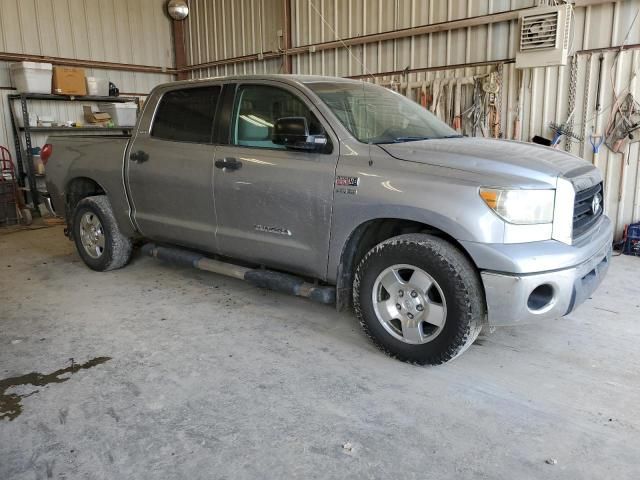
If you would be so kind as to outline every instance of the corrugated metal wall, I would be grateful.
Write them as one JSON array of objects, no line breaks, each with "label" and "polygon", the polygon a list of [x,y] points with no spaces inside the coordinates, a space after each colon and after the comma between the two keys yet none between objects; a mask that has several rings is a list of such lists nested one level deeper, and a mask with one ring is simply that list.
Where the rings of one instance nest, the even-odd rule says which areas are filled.
[{"label": "corrugated metal wall", "polygon": [[[293,73],[350,76],[373,74],[376,82],[394,86],[406,93],[403,87],[410,86],[409,94],[416,99],[421,85],[455,85],[459,80],[502,70],[498,78],[502,88],[497,98],[500,127],[503,137],[529,140],[535,135],[553,138],[550,122],[566,122],[570,108],[570,66],[516,70],[514,64],[463,67],[467,64],[514,59],[518,43],[518,21],[507,21],[355,46],[314,52],[306,51],[292,56]],[[606,202],[608,214],[615,220],[617,233],[621,234],[624,224],[640,220],[640,196],[639,143],[633,143],[625,155],[615,154],[602,145],[599,154],[594,156],[589,140],[591,134],[602,135],[614,101],[614,90],[618,95],[627,87],[640,100],[640,86],[635,77],[639,69],[639,49],[603,52],[603,72],[600,82],[601,111],[595,111],[595,99],[599,73],[599,53],[577,53],[573,123],[575,131],[584,137],[584,141],[559,146],[596,163],[605,173],[608,192]],[[291,0],[292,48],[377,33],[533,7],[540,3],[536,0]],[[241,56],[276,51],[282,44],[284,5],[283,0],[191,0],[192,12],[188,20],[188,64],[196,64]],[[571,52],[618,46],[640,44],[640,17],[632,29],[631,24],[640,7],[640,0],[627,0],[575,8]],[[282,58],[265,61],[240,62],[193,71],[193,77],[248,73],[278,73],[283,71]],[[467,108],[472,100],[469,87],[457,102],[458,113]],[[440,69],[433,71],[385,76],[380,74],[408,69]],[[452,64],[461,68],[446,68]],[[226,21],[220,20],[223,11]]]},{"label": "corrugated metal wall", "polygon": [[[174,67],[171,24],[164,12],[166,0],[0,0],[0,52],[15,53],[163,67]],[[156,85],[173,79],[173,75],[158,73],[148,73],[99,69],[86,69],[86,75],[107,78],[118,86],[121,92],[146,94]],[[7,145],[13,150],[13,139],[6,96],[12,93],[8,62],[0,62],[0,144]],[[49,114],[58,120],[82,120],[81,103],[33,101],[33,109],[36,113]],[[46,135],[36,135],[34,145],[40,145],[45,141]]]},{"label": "corrugated metal wall", "polygon": [[[283,24],[284,13],[282,0],[190,0],[190,14],[187,20],[186,29],[187,62],[190,66],[223,59],[246,56],[259,53],[276,52],[283,47]],[[272,60],[241,62],[220,67],[198,70],[193,73],[194,78],[224,75],[264,73],[282,73],[280,60]]]}]

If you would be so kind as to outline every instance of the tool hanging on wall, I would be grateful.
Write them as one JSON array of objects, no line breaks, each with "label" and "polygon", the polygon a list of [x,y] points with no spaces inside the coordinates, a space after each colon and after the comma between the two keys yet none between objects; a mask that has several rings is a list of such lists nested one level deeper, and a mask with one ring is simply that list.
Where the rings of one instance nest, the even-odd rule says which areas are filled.
[{"label": "tool hanging on wall", "polygon": [[[601,86],[603,71],[604,54],[600,53],[598,60],[598,71],[596,87],[595,110],[594,126],[592,126],[592,132],[590,136],[590,143],[592,147],[592,154],[593,152],[592,163],[597,166],[598,157],[600,148],[604,140],[604,136],[600,134],[596,134],[596,129],[599,129],[599,118],[602,110],[601,99]],[[588,127],[585,123],[584,128]]]},{"label": "tool hanging on wall", "polygon": [[550,145],[554,148],[558,147],[563,137],[565,138],[565,143],[564,147],[566,152],[571,152],[571,148],[574,143],[583,142],[583,137],[574,132],[573,120],[576,104],[576,92],[578,65],[578,55],[574,54],[571,63],[569,79],[569,99],[568,97],[569,113],[567,119],[564,123],[558,123],[553,121],[548,123],[549,128],[555,133]]},{"label": "tool hanging on wall", "polygon": [[602,107],[600,102],[601,98],[601,91],[600,91],[603,68],[604,55],[602,52],[599,57],[598,77],[597,80],[596,98],[595,109],[598,114],[600,113]]},{"label": "tool hanging on wall", "polygon": [[446,87],[445,96],[447,103],[445,115],[445,120],[449,125],[453,124],[455,113],[455,93],[456,79],[451,77],[448,82]]},{"label": "tool hanging on wall", "polygon": [[[487,137],[500,138],[502,134],[501,131],[500,112],[498,92],[500,91],[499,76],[499,72],[490,72],[492,73],[474,76],[472,81],[465,82],[464,85],[473,85],[469,106],[457,115],[461,124],[460,127],[462,131],[476,137],[479,131],[482,136]],[[463,83],[458,86],[461,91],[460,97],[462,97],[462,91]],[[456,117],[453,122],[457,121]]]},{"label": "tool hanging on wall", "polygon": [[430,111],[438,116],[438,108],[440,103],[441,91],[441,87],[442,79],[437,78],[432,81],[432,100],[430,108]]},{"label": "tool hanging on wall", "polygon": [[[564,124],[559,124],[552,122],[549,126],[555,133],[552,144],[555,148],[564,135],[566,139],[564,147],[565,151],[570,152],[574,143],[582,141],[582,137],[576,135],[573,131],[573,117],[576,106],[576,95],[578,64],[578,55],[574,54],[571,62],[569,80],[569,88],[568,101],[569,113],[567,120]],[[557,134],[561,131],[560,135]]]},{"label": "tool hanging on wall", "polygon": [[521,118],[522,106],[522,101],[524,85],[524,73],[520,70],[516,70],[517,74],[518,81],[517,82],[518,86],[517,91],[516,107],[514,123],[512,139],[517,140],[521,140],[522,128]]},{"label": "tool hanging on wall", "polygon": [[482,90],[482,82],[480,78],[476,77],[475,76],[473,86],[472,100],[471,104],[461,115],[467,119],[470,123],[470,128],[471,136],[477,136],[478,132],[479,128],[483,136],[486,136],[486,132],[483,128],[486,118],[484,107],[483,93]]},{"label": "tool hanging on wall", "polygon": [[605,143],[612,152],[617,153],[624,153],[630,143],[640,141],[640,135],[634,132],[640,130],[640,104],[637,102],[632,94],[628,92],[626,95],[621,95],[612,107],[609,123],[605,131],[606,138]]},{"label": "tool hanging on wall", "polygon": [[595,131],[592,127],[592,133],[589,138],[590,143],[592,147],[592,151],[595,155],[599,153],[600,146],[602,145],[604,139],[602,135],[597,135],[596,136]]},{"label": "tool hanging on wall", "polygon": [[568,144],[582,141],[583,137],[573,131],[573,124],[571,120],[572,116],[570,116],[566,122],[559,124],[555,122],[549,122],[549,128],[554,132],[554,136],[551,142],[551,147],[557,147],[564,136]]},{"label": "tool hanging on wall", "polygon": [[492,72],[486,80],[482,84],[482,88],[485,93],[486,105],[485,110],[487,113],[487,120],[489,128],[490,136],[494,138],[500,138],[500,113],[497,106],[497,95],[499,91],[499,85],[497,76],[497,72]]},{"label": "tool hanging on wall", "polygon": [[583,155],[585,153],[585,142],[584,140],[587,136],[588,110],[589,112],[591,93],[591,75],[593,55],[589,54],[587,57],[585,72],[584,76],[585,76],[584,90],[582,110],[582,119],[579,125],[583,134],[583,140],[581,140],[579,148],[579,155]]},{"label": "tool hanging on wall", "polygon": [[438,76],[430,80],[411,80],[411,75],[406,71],[384,80],[380,79],[376,80],[377,84],[398,92],[417,102],[454,128],[457,132],[467,135],[500,138],[502,134],[502,128],[500,118],[500,109],[501,75],[499,70],[488,73],[465,77],[449,76]]},{"label": "tool hanging on wall", "polygon": [[421,85],[420,92],[420,104],[425,108],[427,108],[429,101],[428,90],[427,83],[425,82]]},{"label": "tool hanging on wall", "polygon": [[504,64],[500,63],[497,67],[496,76],[496,80],[498,91],[496,94],[496,104],[497,120],[496,127],[497,129],[496,138],[504,138],[504,130],[502,110],[503,102],[504,91],[503,84],[503,80]]},{"label": "tool hanging on wall", "polygon": [[489,78],[482,83],[482,90],[484,90],[487,95],[485,96],[487,103],[487,105],[485,109],[487,113],[487,122],[489,125],[489,135],[495,138],[500,138],[500,113],[497,106],[497,97],[499,88],[495,72],[492,72]]},{"label": "tool hanging on wall", "polygon": [[461,110],[462,106],[463,84],[463,79],[457,79],[455,83],[455,93],[453,109],[452,126],[458,133],[462,133]]}]

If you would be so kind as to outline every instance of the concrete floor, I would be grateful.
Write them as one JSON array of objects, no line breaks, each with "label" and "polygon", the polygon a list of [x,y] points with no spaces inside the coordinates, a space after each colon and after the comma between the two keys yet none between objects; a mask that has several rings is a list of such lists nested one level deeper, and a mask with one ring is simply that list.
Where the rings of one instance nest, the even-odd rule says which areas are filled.
[{"label": "concrete floor", "polygon": [[[21,377],[4,383],[5,397],[21,403],[23,411],[12,420],[0,419],[0,479],[122,479],[365,478],[616,479],[637,478],[640,467],[640,258],[616,257],[606,281],[591,300],[568,318],[539,325],[502,329],[476,343],[467,353],[449,365],[428,368],[412,366],[385,357],[364,338],[354,317],[302,299],[258,290],[241,282],[137,257],[125,270],[94,274],[82,264],[60,227],[0,235],[0,378]],[[47,376],[20,377],[33,371]],[[94,366],[82,364],[101,356]]]}]

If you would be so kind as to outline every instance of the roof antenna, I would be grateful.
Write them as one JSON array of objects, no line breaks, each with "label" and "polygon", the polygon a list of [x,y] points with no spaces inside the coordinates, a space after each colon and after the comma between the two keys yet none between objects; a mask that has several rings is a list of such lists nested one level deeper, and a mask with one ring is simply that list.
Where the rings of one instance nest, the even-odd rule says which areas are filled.
[{"label": "roof antenna", "polygon": [[[348,52],[351,57],[362,67],[364,73],[370,77],[375,84],[376,80],[374,76],[367,68],[363,61],[354,54],[352,50],[338,34],[336,30],[328,23],[316,6],[313,0],[309,0],[309,4],[320,18],[325,25],[329,28],[338,40]],[[368,113],[366,103],[366,92],[364,79],[362,79],[363,96],[365,105],[364,109],[365,121],[365,125],[369,124],[367,121]],[[370,139],[368,143],[369,151],[369,165],[373,166],[373,161],[371,157],[371,152],[372,144]]]},{"label": "roof antenna", "polygon": [[355,55],[352,50],[343,40],[338,34],[334,28],[328,23],[322,14],[318,9],[313,1],[314,0],[309,0],[309,4],[318,15],[322,21],[332,32],[338,40],[347,50],[349,54],[362,68],[364,73],[369,76],[375,83],[375,78],[372,73],[368,70],[362,60]]}]

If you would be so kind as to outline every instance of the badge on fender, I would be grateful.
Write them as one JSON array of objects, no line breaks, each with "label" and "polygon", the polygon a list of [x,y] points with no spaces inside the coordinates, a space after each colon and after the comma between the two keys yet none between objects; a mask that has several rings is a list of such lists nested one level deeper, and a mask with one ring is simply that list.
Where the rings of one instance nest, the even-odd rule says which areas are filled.
[{"label": "badge on fender", "polygon": [[357,189],[360,180],[359,177],[343,176],[336,176],[335,185],[335,192],[352,195],[357,195]]}]

